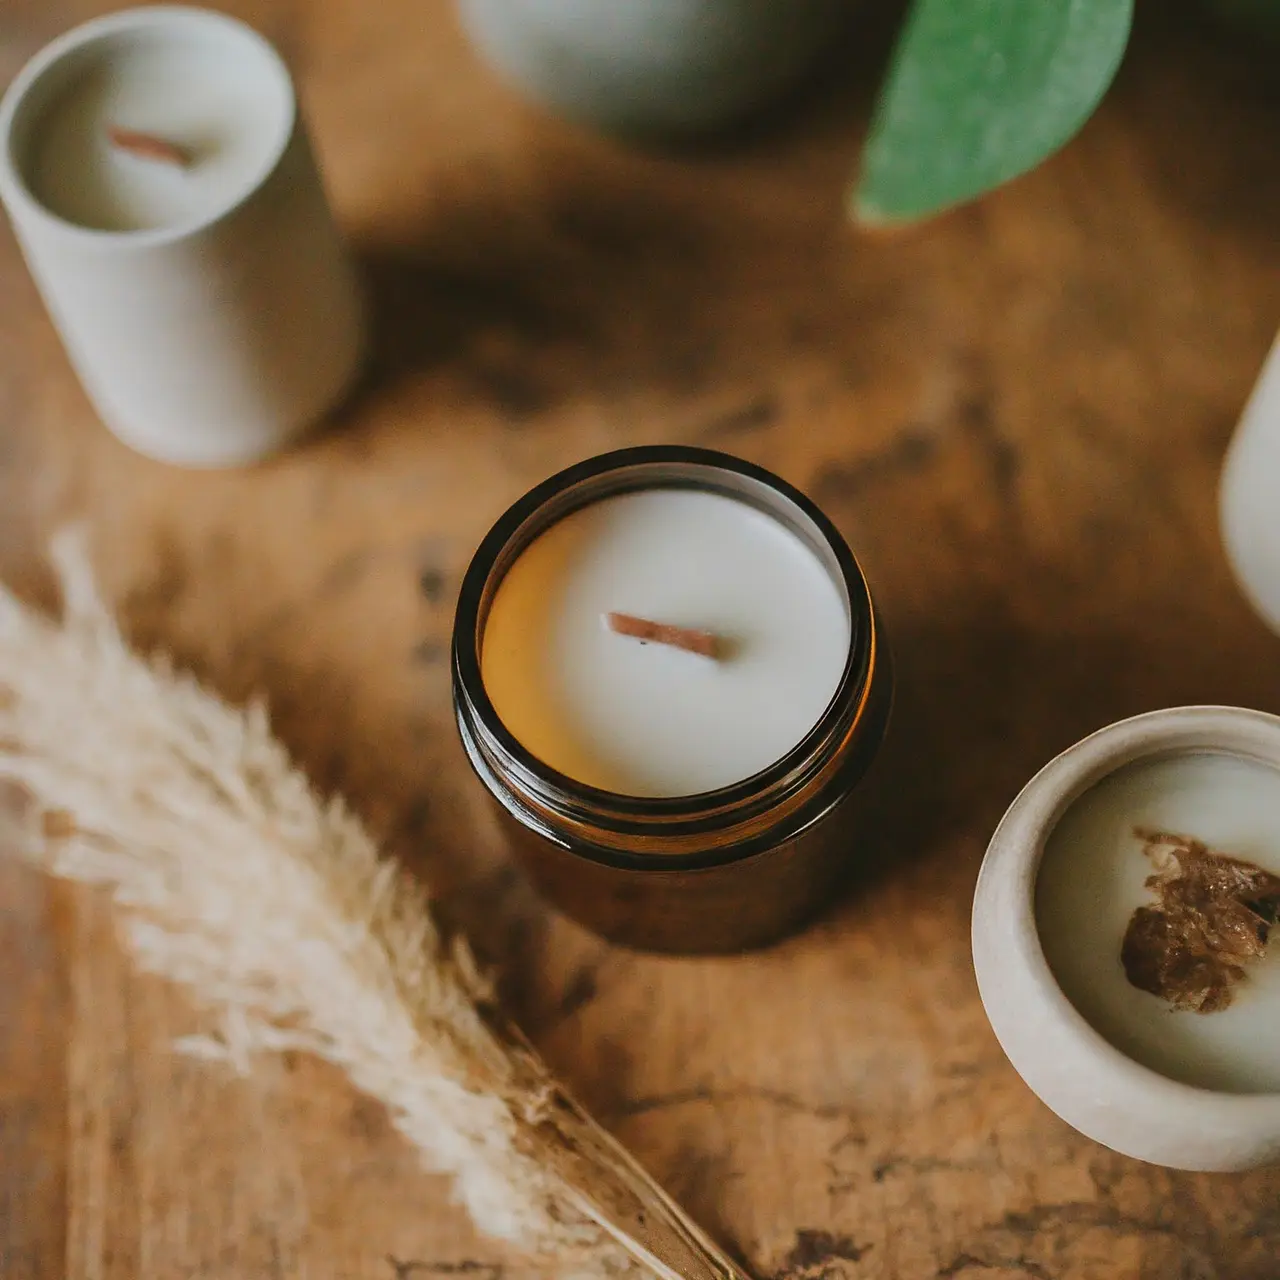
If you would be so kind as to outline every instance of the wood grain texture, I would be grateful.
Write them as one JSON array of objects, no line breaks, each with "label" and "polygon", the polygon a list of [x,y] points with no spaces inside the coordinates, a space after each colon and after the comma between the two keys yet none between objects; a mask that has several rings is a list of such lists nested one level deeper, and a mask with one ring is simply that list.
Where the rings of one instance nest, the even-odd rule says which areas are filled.
[{"label": "wood grain texture", "polygon": [[[77,387],[7,231],[0,243],[0,576],[47,600],[43,539],[65,517],[87,518],[107,590],[139,643],[165,645],[231,697],[265,690],[281,733],[321,786],[341,788],[501,967],[510,1005],[558,1070],[702,1222],[766,1277],[856,1280],[1274,1280],[1280,1248],[1280,1172],[1210,1177],[1167,1173],[1115,1156],[1075,1135],[1034,1100],[1004,1061],[977,1002],[966,937],[972,882],[989,832],[1020,784],[1052,753],[1106,720],[1163,704],[1220,700],[1280,711],[1280,643],[1251,616],[1230,581],[1218,541],[1214,491],[1221,454],[1280,317],[1280,107],[1274,61],[1221,41],[1176,7],[1146,6],[1132,56],[1097,119],[1045,168],[977,205],[895,238],[858,237],[840,211],[885,35],[853,53],[848,84],[817,93],[777,125],[694,155],[630,151],[548,119],[501,88],[466,48],[444,0],[241,0],[231,6],[278,41],[297,70],[337,209],[359,247],[379,311],[376,359],[364,388],[332,428],[281,460],[240,474],[184,474],[132,456],[99,426]],[[822,503],[862,558],[898,651],[899,713],[865,818],[886,870],[799,938],[748,959],[656,960],[613,950],[544,910],[511,868],[451,726],[445,656],[454,592],[471,550],[502,507],[555,468],[611,446],[663,440],[717,445],[775,469]],[[516,1280],[529,1269],[474,1234],[372,1105],[306,1058],[260,1062],[247,1080],[167,1052],[196,1021],[180,996],[130,973],[97,897],[53,888],[0,863],[0,1272],[27,1280],[303,1276],[407,1280],[450,1274]],[[0,77],[58,30],[102,7],[93,0],[8,0],[0,14]]]}]

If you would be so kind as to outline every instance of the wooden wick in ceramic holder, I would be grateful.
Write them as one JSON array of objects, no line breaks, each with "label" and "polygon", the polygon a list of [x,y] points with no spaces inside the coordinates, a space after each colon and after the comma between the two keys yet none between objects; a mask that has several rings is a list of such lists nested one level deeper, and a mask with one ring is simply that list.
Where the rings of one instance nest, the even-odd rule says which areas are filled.
[{"label": "wooden wick in ceramic holder", "polygon": [[134,130],[112,125],[107,130],[108,140],[113,148],[143,159],[184,169],[190,166],[191,157],[186,149],[167,139],[150,133]]}]

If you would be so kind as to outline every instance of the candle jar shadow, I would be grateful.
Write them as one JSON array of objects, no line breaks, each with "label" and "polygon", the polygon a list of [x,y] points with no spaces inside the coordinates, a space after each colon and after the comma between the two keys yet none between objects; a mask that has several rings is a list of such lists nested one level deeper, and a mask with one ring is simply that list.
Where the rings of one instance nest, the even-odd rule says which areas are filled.
[{"label": "candle jar shadow", "polygon": [[[813,275],[867,271],[854,294],[880,306],[885,267],[872,262],[865,245],[848,236],[843,204],[854,161],[854,142],[865,126],[869,78],[854,77],[819,93],[804,114],[804,145],[800,149],[780,127],[701,144],[695,153],[657,156],[635,151],[609,151],[548,129],[531,142],[536,180],[524,170],[433,164],[428,154],[412,179],[432,196],[405,224],[356,246],[373,305],[372,354],[361,400],[364,405],[430,373],[435,387],[517,431],[535,425],[563,403],[595,394],[607,399],[633,388],[678,399],[716,388],[726,375],[754,381],[794,350],[797,333],[847,331],[846,298],[812,288]],[[702,163],[742,151],[765,152],[783,187],[798,189],[806,216],[796,217],[791,204],[744,198],[743,183]],[[778,297],[778,282],[797,278],[796,263],[822,262],[832,252],[840,262],[806,268],[791,297]],[[848,342],[850,360],[867,357],[865,334]],[[771,308],[757,306],[763,288],[775,298]],[[369,431],[348,415],[343,425]]]},{"label": "candle jar shadow", "polygon": [[357,247],[372,307],[372,351],[361,394],[367,400],[430,372],[446,374],[456,393],[489,411],[508,426],[519,429],[595,383],[638,377],[685,389],[701,379],[700,367],[713,338],[708,325],[670,325],[672,313],[688,317],[698,292],[718,275],[711,229],[699,212],[634,188],[584,193],[578,180],[561,175],[546,196],[526,209],[504,209],[501,191],[463,192],[442,200],[419,235],[408,243]]},{"label": "candle jar shadow", "polygon": [[850,816],[850,839],[860,851],[850,862],[841,903],[826,918],[831,926],[859,907],[849,901],[908,868],[940,862],[938,882],[967,900],[986,840],[1020,787],[1055,755],[1098,727],[1156,707],[1216,702],[1280,712],[1280,696],[1267,672],[1274,668],[1274,651],[1261,627],[1230,630],[1145,629],[1140,617],[1128,628],[1082,631],[1027,626],[994,605],[967,618],[955,615],[887,628],[895,657],[896,699],[889,735]]}]

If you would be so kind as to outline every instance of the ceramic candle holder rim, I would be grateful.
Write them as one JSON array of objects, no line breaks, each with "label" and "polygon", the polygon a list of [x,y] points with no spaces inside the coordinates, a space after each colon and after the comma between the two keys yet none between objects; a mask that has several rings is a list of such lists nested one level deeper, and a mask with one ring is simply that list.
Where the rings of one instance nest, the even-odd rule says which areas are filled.
[{"label": "ceramic candle holder rim", "polygon": [[[783,784],[832,732],[853,702],[855,726],[868,700],[876,656],[876,621],[867,584],[854,555],[832,523],[807,497],[766,469],[718,451],[679,444],[630,447],[589,458],[557,473],[522,496],[495,522],[475,553],[461,585],[454,629],[453,654],[455,685],[464,691],[477,727],[498,746],[509,766],[525,782],[577,794],[611,814],[618,834],[643,837],[660,824],[663,831],[684,834],[721,827],[725,814],[774,784]],[[665,465],[731,473],[772,492],[787,502],[813,526],[838,570],[850,617],[850,650],[838,688],[812,729],[775,764],[719,790],[672,797],[634,797],[593,788],[559,772],[530,754],[507,730],[489,700],[480,673],[482,611],[498,580],[501,557],[558,494],[567,493],[588,481],[649,466],[657,470]],[[587,491],[579,502],[569,502],[533,527],[528,540],[572,511],[617,493],[644,487],[641,482],[625,482],[605,492]],[[723,862],[722,854],[692,859],[668,853],[663,864],[672,869],[701,862]],[[621,852],[616,855],[625,864],[644,860]],[[679,488],[680,482],[669,479],[660,484]],[[737,856],[746,856],[751,850],[744,845]],[[749,501],[745,494],[730,495]]]},{"label": "ceramic candle holder rim", "polygon": [[[282,162],[297,128],[298,106],[292,77],[278,50],[261,32],[232,15],[196,6],[166,5],[132,7],[93,18],[57,36],[28,60],[0,98],[0,193],[6,202],[18,204],[71,239],[90,241],[97,247],[117,247],[121,250],[159,247],[186,238],[231,217],[271,176]],[[115,230],[85,226],[61,216],[36,196],[26,178],[23,160],[15,151],[15,141],[23,123],[22,114],[33,96],[62,63],[99,43],[180,23],[191,30],[210,29],[239,40],[261,57],[281,88],[283,113],[276,142],[257,169],[231,194],[197,217],[153,228]]]},{"label": "ceramic candle holder rim", "polygon": [[[1029,1064],[1019,1036],[1029,1001],[1035,1000],[1047,1054],[1056,1047],[1074,1053],[1077,1068],[1088,1070],[1114,1110],[1151,1119],[1164,1107],[1204,1126],[1260,1124],[1280,1147],[1280,1092],[1234,1093],[1179,1082],[1129,1057],[1097,1031],[1074,1006],[1055,978],[1040,943],[1035,900],[1036,883],[1048,836],[1071,805],[1100,780],[1137,761],[1198,752],[1232,755],[1280,767],[1280,717],[1244,708],[1208,705],[1170,708],[1145,713],[1103,727],[1055,757],[1028,782],[1003,817],[990,842],[975,889],[972,944],[979,991],[994,1032],[1020,1075]],[[1063,1111],[1029,1078],[1028,1085],[1075,1127],[1109,1145],[1116,1145]],[[1014,999],[1009,996],[1010,973],[1022,990]]]}]

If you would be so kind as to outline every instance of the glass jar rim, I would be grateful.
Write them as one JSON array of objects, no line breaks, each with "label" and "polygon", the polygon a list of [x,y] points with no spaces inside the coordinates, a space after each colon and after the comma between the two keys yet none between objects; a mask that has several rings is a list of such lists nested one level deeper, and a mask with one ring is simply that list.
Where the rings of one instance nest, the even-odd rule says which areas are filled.
[{"label": "glass jar rim", "polygon": [[[594,456],[560,471],[526,493],[499,517],[479,546],[464,577],[455,618],[452,660],[457,711],[486,757],[500,762],[504,779],[526,798],[534,798],[561,818],[589,817],[632,842],[695,835],[745,823],[812,779],[816,768],[828,759],[823,746],[844,740],[866,702],[874,663],[875,621],[869,588],[854,555],[837,529],[809,498],[768,470],[726,453],[692,446],[655,445],[631,447]],[[554,769],[527,750],[503,724],[487,694],[480,671],[486,608],[507,567],[536,536],[571,512],[622,492],[673,486],[717,492],[753,506],[789,526],[825,563],[843,593],[850,624],[849,650],[837,689],[811,729],[784,756],[765,768],[719,789],[674,796],[633,796],[593,787]],[[751,498],[769,494],[773,507]],[[799,519],[782,519],[788,507]]]}]

